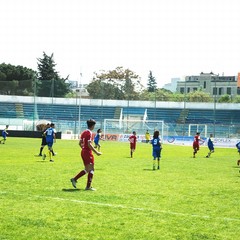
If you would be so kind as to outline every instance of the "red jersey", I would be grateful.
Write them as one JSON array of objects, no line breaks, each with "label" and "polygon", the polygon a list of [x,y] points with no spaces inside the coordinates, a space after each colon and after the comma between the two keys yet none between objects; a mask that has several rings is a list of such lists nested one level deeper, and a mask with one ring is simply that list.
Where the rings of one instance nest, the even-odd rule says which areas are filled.
[{"label": "red jersey", "polygon": [[92,132],[88,129],[84,131],[83,131],[80,139],[82,148],[81,155],[82,158],[85,166],[89,164],[94,164],[94,157],[92,153],[92,150],[89,148],[88,143],[92,141]]},{"label": "red jersey", "polygon": [[131,135],[128,140],[130,141],[130,147],[131,149],[135,149],[136,147],[136,143],[137,139],[136,135]]},{"label": "red jersey", "polygon": [[88,129],[86,129],[86,130],[82,132],[80,139],[81,143],[82,142],[81,146],[82,144],[82,150],[86,150],[91,151],[91,150],[88,146],[88,142],[91,141],[92,141],[92,132]]},{"label": "red jersey", "polygon": [[194,137],[193,146],[194,148],[198,148],[199,146],[199,142],[200,136],[199,135],[195,135]]}]

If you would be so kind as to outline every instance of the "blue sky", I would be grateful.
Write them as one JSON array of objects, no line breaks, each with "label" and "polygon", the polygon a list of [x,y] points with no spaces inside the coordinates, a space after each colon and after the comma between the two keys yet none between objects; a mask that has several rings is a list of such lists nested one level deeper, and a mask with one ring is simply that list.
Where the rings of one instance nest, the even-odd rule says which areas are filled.
[{"label": "blue sky", "polygon": [[131,0],[60,0],[10,0],[6,1],[0,0],[0,27],[1,31],[0,44],[0,63],[7,63],[25,66],[37,70],[37,58],[42,57],[43,50],[49,55],[54,52],[54,59],[57,64],[56,69],[62,78],[70,74],[69,79],[89,83],[95,71],[115,69],[118,65],[130,69],[139,75],[145,85],[150,70],[152,71],[160,87],[170,82],[171,78],[182,78],[186,75],[196,75],[202,72],[212,72],[222,75],[236,75],[240,70],[239,58],[240,48],[240,2],[236,0],[222,0],[218,2],[211,0],[143,0],[139,1]]}]

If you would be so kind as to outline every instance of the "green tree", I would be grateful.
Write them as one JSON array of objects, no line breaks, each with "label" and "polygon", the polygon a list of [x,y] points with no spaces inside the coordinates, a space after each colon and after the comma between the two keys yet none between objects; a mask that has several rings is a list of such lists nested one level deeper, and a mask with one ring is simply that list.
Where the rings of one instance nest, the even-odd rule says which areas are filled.
[{"label": "green tree", "polygon": [[148,83],[147,84],[148,88],[148,92],[154,92],[155,91],[157,87],[157,83],[155,77],[153,77],[152,72],[153,71],[150,71],[148,77]]},{"label": "green tree", "polygon": [[58,73],[55,69],[56,65],[54,61],[53,54],[50,55],[52,56],[48,56],[44,51],[43,53],[43,58],[38,58],[38,75],[37,94],[38,96],[53,97],[63,97],[68,94],[71,90],[70,88],[70,84],[66,82],[68,79],[68,77],[64,78],[61,78]]},{"label": "green tree", "polygon": [[142,85],[141,85],[139,76],[132,71],[128,69],[123,69],[123,67],[117,67],[116,69],[107,71],[102,71],[99,73],[95,73],[92,81],[88,84],[87,89],[91,98],[98,99],[116,99],[121,100],[126,99],[135,100],[139,99],[138,93],[142,90]]},{"label": "green tree", "polygon": [[31,69],[21,66],[16,66],[9,64],[2,63],[1,65],[0,63],[0,94],[7,95],[15,95],[26,96],[33,95],[33,85],[37,75],[36,72]]},{"label": "green tree", "polygon": [[233,102],[234,103],[240,103],[240,95],[238,95],[234,97]]},{"label": "green tree", "polygon": [[206,93],[200,90],[198,90],[187,94],[186,97],[187,97],[186,101],[193,102],[212,102],[212,99],[209,93]]},{"label": "green tree", "polygon": [[226,95],[221,96],[218,101],[220,103],[228,103],[233,102],[231,100],[231,96],[228,95],[228,94],[224,94]]},{"label": "green tree", "polygon": [[98,99],[123,99],[124,95],[123,94],[117,86],[113,86],[115,85],[99,80],[101,79],[97,79],[88,84],[87,89],[91,98]]}]

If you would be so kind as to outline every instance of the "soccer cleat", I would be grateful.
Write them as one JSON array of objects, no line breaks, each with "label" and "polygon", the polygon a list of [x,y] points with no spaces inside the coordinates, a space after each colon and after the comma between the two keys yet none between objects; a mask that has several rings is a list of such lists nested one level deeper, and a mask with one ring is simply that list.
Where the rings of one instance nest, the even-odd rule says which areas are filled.
[{"label": "soccer cleat", "polygon": [[76,183],[78,182],[73,178],[70,179],[70,180],[74,188],[77,188]]},{"label": "soccer cleat", "polygon": [[240,158],[237,162],[238,167],[240,164]]},{"label": "soccer cleat", "polygon": [[54,162],[54,160],[50,159],[50,162]]},{"label": "soccer cleat", "polygon": [[86,186],[85,190],[92,191],[96,191],[96,189],[91,187],[87,188]]},{"label": "soccer cleat", "polygon": [[209,158],[208,154],[206,157],[207,158]]},{"label": "soccer cleat", "polygon": [[43,160],[47,159],[46,158],[46,154],[43,154],[42,157]]},{"label": "soccer cleat", "polygon": [[153,170],[155,170],[155,166],[153,166]]},{"label": "soccer cleat", "polygon": [[40,156],[42,156],[42,154],[37,155]]},{"label": "soccer cleat", "polygon": [[158,166],[158,171],[160,168],[160,166]]}]

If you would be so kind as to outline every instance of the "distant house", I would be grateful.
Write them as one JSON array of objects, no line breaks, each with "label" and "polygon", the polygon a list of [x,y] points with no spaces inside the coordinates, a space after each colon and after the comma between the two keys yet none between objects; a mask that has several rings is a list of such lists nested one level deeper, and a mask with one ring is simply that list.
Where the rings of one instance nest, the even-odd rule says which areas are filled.
[{"label": "distant house", "polygon": [[233,76],[220,76],[215,74],[211,72],[209,73],[205,73],[201,72],[200,75],[192,76],[187,76],[185,77],[185,81],[178,81],[177,84],[177,92],[182,93],[188,93],[194,91],[201,90],[204,92],[208,93],[213,97],[220,98],[221,96],[226,94],[231,96],[232,97],[236,96],[238,94],[237,87],[237,77]]}]

